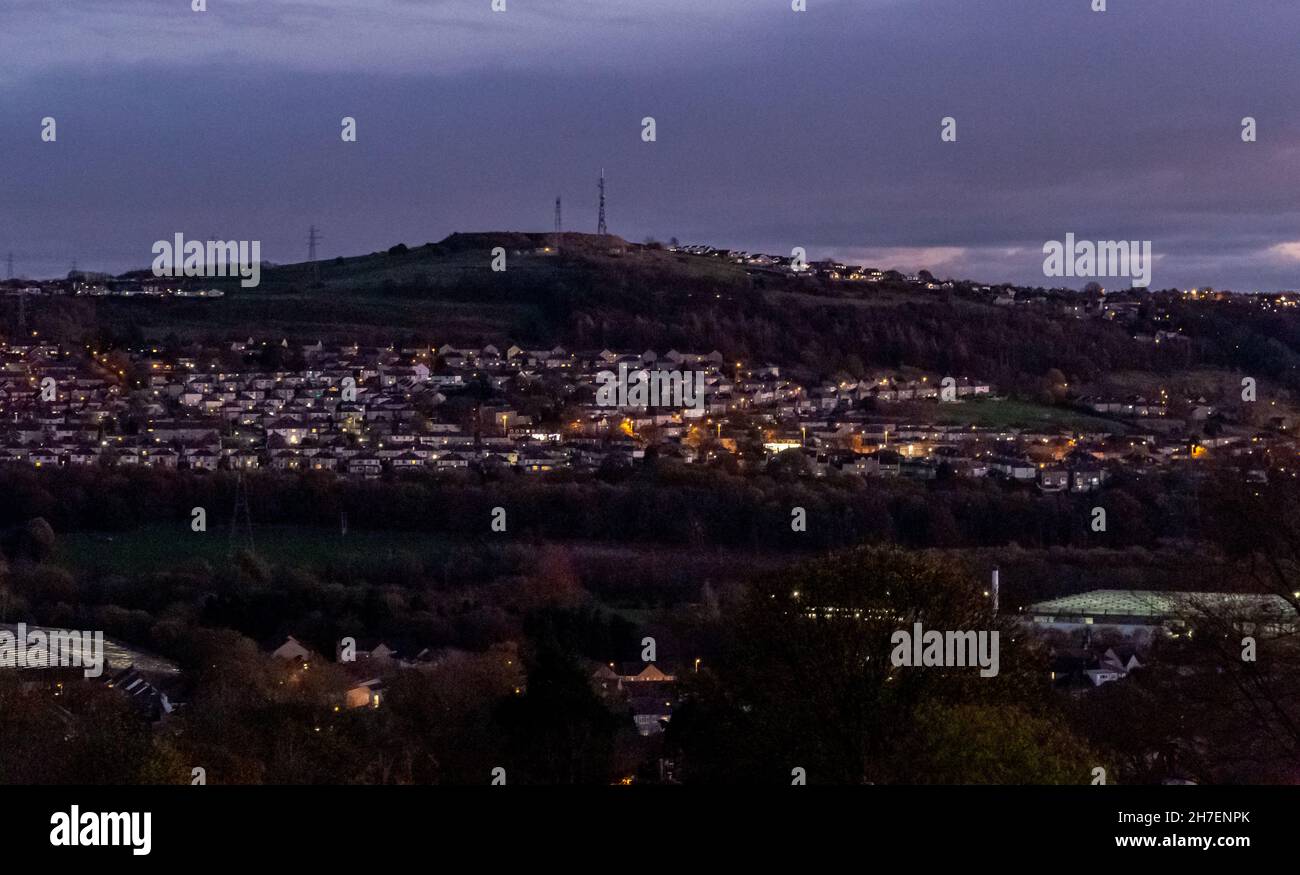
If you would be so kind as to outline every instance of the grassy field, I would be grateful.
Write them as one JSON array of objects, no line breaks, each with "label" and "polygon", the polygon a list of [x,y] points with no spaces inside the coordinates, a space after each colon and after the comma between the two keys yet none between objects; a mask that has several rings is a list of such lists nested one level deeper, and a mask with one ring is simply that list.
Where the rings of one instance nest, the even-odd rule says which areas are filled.
[{"label": "grassy field", "polygon": [[[204,560],[215,566],[227,561],[229,541],[226,525],[215,526],[205,533],[193,533],[185,523],[173,526],[155,526],[122,533],[73,532],[58,535],[55,557],[57,563],[75,571],[104,570],[122,573],[141,573],[182,567],[193,560]],[[317,568],[329,565],[366,564],[391,559],[403,554],[412,556],[427,565],[445,557],[448,541],[436,536],[406,532],[352,531],[345,537],[336,529],[283,526],[279,527],[259,527],[254,534],[254,551],[271,563]]]},{"label": "grassy field", "polygon": [[1120,434],[1128,431],[1121,422],[1066,409],[1011,399],[1003,401],[985,400],[970,401],[954,404],[926,405],[927,414],[940,424],[962,424],[996,428],[1000,427],[1009,428],[1059,427],[1081,431],[1096,431]]}]

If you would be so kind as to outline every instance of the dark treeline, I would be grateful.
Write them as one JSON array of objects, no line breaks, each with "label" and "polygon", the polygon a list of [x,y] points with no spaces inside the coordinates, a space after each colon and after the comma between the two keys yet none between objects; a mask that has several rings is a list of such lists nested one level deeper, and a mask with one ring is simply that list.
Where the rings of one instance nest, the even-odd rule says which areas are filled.
[{"label": "dark treeline", "polygon": [[1190,337],[1194,346],[1194,360],[1198,365],[1227,367],[1251,375],[1265,376],[1277,380],[1294,391],[1300,389],[1300,322],[1292,314],[1262,309],[1243,297],[1209,306],[1178,301],[1170,306],[1171,324]]},{"label": "dark treeline", "polygon": [[12,557],[7,569],[0,565],[0,623],[27,622],[63,628],[101,629],[111,637],[170,658],[183,660],[196,629],[231,629],[264,646],[276,646],[290,634],[332,659],[337,642],[346,636],[379,639],[411,657],[425,649],[453,648],[477,652],[520,638],[531,630],[542,630],[578,654],[598,661],[634,659],[640,638],[627,621],[602,609],[592,596],[617,598],[620,587],[605,585],[618,577],[637,589],[648,606],[698,600],[703,589],[699,580],[675,583],[655,574],[631,574],[601,563],[577,563],[564,549],[535,545],[529,548],[451,547],[429,561],[405,552],[363,564],[282,561],[274,554],[244,550],[207,560],[177,550],[174,560],[126,573],[103,569],[71,571],[52,562]]},{"label": "dark treeline", "polygon": [[[1093,507],[1105,508],[1109,520],[1104,547],[1152,546],[1163,540],[1195,537],[1198,499],[1194,485],[1173,474],[1121,480],[1095,494],[1044,494],[1031,487],[949,478],[925,483],[903,479],[815,478],[733,474],[720,470],[656,463],[636,472],[539,478],[509,473],[490,477],[420,474],[372,480],[343,479],[332,475],[260,473],[246,475],[253,525],[305,525],[337,528],[344,512],[353,528],[516,540],[528,538],[809,551],[874,542],[936,548],[1016,545],[1035,547],[1100,545],[1091,527]],[[193,508],[205,508],[210,526],[226,526],[234,506],[234,475],[119,467],[75,467],[39,471],[14,465],[0,470],[0,526],[14,526],[42,516],[58,531],[119,531],[174,522],[179,532],[188,531]],[[492,533],[490,523],[496,507],[506,510],[507,532]],[[807,531],[792,530],[792,509],[806,510]]]}]

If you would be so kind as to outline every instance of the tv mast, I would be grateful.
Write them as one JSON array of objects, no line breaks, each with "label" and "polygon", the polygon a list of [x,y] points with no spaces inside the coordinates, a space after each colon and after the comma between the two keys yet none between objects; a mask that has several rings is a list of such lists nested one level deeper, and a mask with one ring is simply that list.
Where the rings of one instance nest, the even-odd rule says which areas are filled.
[{"label": "tv mast", "polygon": [[562,216],[561,197],[557,196],[555,200],[554,221],[555,232],[557,236],[562,232]]},{"label": "tv mast", "polygon": [[598,183],[599,199],[599,205],[598,224],[597,235],[608,235],[606,217],[605,174],[602,167],[600,179]]},{"label": "tv mast", "polygon": [[309,235],[308,239],[309,251],[308,261],[312,263],[312,269],[313,281],[319,282],[319,266],[317,262],[317,246],[321,239],[318,227],[313,224],[309,227]]},{"label": "tv mast", "polygon": [[[18,295],[19,300],[18,303],[17,334],[21,337],[26,335],[25,290],[19,290]],[[14,277],[14,257],[11,250],[7,255],[7,278],[11,281]]]}]

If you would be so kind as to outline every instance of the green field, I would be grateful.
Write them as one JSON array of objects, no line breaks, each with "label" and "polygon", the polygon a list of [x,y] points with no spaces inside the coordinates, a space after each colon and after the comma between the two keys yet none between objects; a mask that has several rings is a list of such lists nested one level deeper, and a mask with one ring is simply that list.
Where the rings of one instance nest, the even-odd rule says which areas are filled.
[{"label": "green field", "polygon": [[[123,533],[72,532],[57,535],[55,562],[74,571],[101,570],[122,573],[140,573],[181,568],[195,560],[204,560],[215,567],[228,560],[229,536],[225,525],[215,526],[205,533],[193,533],[186,522],[170,526],[154,526]],[[254,551],[270,563],[315,568],[344,565],[365,565],[410,556],[427,566],[445,559],[449,541],[439,536],[405,532],[352,531],[343,537],[338,530],[292,526],[258,527],[254,532]]]},{"label": "green field", "polygon": [[926,409],[936,422],[943,424],[961,424],[995,428],[1031,428],[1049,426],[1081,431],[1096,431],[1120,434],[1128,432],[1121,422],[1066,409],[1024,401],[1008,399],[1004,401],[986,400],[969,401],[953,404],[929,405]]}]

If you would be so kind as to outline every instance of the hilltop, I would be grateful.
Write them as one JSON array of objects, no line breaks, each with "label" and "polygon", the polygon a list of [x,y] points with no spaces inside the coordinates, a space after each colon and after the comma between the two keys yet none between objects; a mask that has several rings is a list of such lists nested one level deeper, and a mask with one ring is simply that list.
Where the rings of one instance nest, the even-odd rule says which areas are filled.
[{"label": "hilltop", "polygon": [[[751,291],[752,285],[743,269],[726,263],[677,255],[649,245],[631,244],[619,237],[566,233],[561,235],[507,232],[455,233],[438,242],[415,246],[399,244],[386,251],[321,261],[264,267],[259,287],[242,290],[234,280],[202,280],[202,285],[219,287],[226,295],[219,300],[141,300],[105,298],[96,301],[96,320],[121,329],[136,328],[146,336],[197,336],[224,331],[270,331],[305,340],[338,338],[388,342],[410,336],[461,342],[555,342],[573,311],[604,302],[613,311],[646,303],[641,294],[654,287],[725,294]],[[507,269],[498,273],[490,268],[495,247],[506,249]],[[127,276],[149,282],[147,271]]]}]

